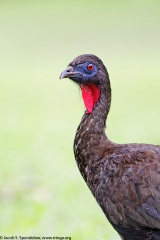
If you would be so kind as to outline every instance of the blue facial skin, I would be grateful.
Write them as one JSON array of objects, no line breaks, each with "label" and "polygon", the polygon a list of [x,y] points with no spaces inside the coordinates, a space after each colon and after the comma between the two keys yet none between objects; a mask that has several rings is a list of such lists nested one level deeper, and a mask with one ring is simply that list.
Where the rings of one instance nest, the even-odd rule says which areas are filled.
[{"label": "blue facial skin", "polygon": [[[74,70],[75,73],[76,71],[77,75],[77,77],[80,81],[80,79],[84,81],[90,80],[93,77],[97,74],[98,70],[97,66],[96,66],[91,62],[85,62],[85,63],[77,65]],[[88,70],[87,67],[90,64],[92,64],[94,68],[92,69],[94,70]]]}]

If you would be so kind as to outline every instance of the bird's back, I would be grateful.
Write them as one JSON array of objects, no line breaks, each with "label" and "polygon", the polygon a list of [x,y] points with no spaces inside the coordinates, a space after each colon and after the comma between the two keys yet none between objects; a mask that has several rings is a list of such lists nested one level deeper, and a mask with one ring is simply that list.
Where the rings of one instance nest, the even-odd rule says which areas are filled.
[{"label": "bird's back", "polygon": [[78,129],[75,141],[75,157],[81,173],[89,187],[92,193],[101,207],[107,218],[118,232],[123,236],[127,237],[123,239],[156,239],[160,239],[159,233],[160,225],[160,156],[160,146],[145,144],[116,144],[109,141],[104,134],[96,133],[93,130],[90,134],[85,130],[84,126],[88,121],[84,118]]}]

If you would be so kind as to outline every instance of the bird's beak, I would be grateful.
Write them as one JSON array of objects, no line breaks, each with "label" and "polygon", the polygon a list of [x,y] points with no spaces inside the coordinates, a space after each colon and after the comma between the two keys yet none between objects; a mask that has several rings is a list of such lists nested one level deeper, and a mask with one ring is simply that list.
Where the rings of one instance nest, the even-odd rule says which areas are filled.
[{"label": "bird's beak", "polygon": [[72,77],[76,76],[77,72],[74,72],[74,70],[72,66],[70,66],[62,72],[60,76],[60,79]]}]

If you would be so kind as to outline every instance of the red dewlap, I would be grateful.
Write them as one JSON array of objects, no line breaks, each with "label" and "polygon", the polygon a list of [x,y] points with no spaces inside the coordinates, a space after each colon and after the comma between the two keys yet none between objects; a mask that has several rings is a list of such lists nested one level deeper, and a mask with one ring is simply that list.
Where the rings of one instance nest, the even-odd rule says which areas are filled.
[{"label": "red dewlap", "polygon": [[87,85],[82,85],[80,86],[82,93],[82,97],[86,108],[88,112],[88,113],[92,113],[93,109],[93,108],[97,102],[100,96],[100,88],[94,84],[85,84]]}]

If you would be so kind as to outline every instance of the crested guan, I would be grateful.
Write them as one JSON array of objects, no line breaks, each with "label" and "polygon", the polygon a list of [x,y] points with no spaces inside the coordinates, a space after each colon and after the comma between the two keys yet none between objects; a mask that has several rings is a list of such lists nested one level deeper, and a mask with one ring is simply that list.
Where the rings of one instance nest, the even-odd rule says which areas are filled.
[{"label": "crested guan", "polygon": [[68,68],[61,73],[60,78],[69,78],[78,84],[81,90],[83,99],[86,109],[78,128],[76,134],[74,142],[74,152],[76,161],[81,174],[88,186],[107,218],[114,228],[124,240],[134,240],[138,239],[149,240],[160,240],[160,146],[145,144],[118,144],[114,143],[108,139],[105,133],[105,122],[110,109],[111,99],[111,90],[109,76],[106,68],[101,60],[97,56],[90,54],[85,54],[77,57],[69,64]]}]

